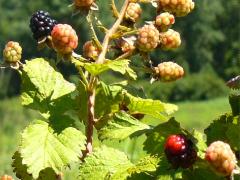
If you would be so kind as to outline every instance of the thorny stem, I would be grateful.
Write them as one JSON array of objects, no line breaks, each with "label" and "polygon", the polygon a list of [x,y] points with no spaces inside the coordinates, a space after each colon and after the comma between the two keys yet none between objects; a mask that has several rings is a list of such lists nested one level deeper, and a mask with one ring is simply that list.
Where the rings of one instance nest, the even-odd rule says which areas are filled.
[{"label": "thorny stem", "polygon": [[[86,129],[87,142],[85,154],[82,156],[84,157],[88,154],[92,153],[93,148],[92,144],[93,140],[93,132],[95,120],[95,114],[94,110],[95,104],[95,89],[98,81],[97,77],[93,76],[91,76],[88,88],[88,108],[87,106],[88,112],[88,117]],[[103,41],[102,46],[102,50],[97,60],[96,61],[97,64],[101,64],[104,63],[110,40],[111,40],[112,35],[116,32],[123,19],[127,8],[129,3],[129,0],[125,0],[125,1],[122,8],[118,18],[110,30],[108,30]]]}]

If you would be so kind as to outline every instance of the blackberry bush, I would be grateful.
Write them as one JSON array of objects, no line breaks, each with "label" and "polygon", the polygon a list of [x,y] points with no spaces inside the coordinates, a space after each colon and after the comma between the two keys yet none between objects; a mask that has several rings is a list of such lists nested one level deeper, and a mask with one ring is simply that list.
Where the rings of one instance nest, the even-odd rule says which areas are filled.
[{"label": "blackberry bush", "polygon": [[30,20],[30,27],[33,34],[34,39],[39,40],[46,37],[50,35],[53,28],[57,23],[57,21],[52,18],[49,13],[41,10],[33,14]]},{"label": "blackberry bush", "polygon": [[[168,28],[174,24],[174,16],[181,16],[186,15],[193,10],[194,4],[193,0],[124,0],[121,9],[115,4],[115,0],[109,0],[112,15],[116,19],[110,28],[104,27],[98,15],[97,6],[102,1],[86,0],[73,0],[74,12],[69,14],[69,19],[74,15],[86,18],[86,23],[89,27],[89,41],[84,44],[78,37],[78,29],[74,30],[69,24],[56,23],[47,12],[39,11],[32,16],[30,26],[35,38],[39,42],[38,46],[47,44],[50,49],[57,56],[49,58],[35,58],[21,61],[22,49],[18,42],[10,41],[3,51],[4,62],[1,67],[10,67],[18,72],[22,82],[21,97],[22,105],[40,113],[39,119],[32,121],[21,133],[19,146],[13,156],[12,168],[17,178],[24,180],[62,180],[65,174],[71,173],[71,179],[96,180],[155,179],[178,179],[186,180],[203,178],[209,180],[239,177],[239,169],[235,155],[239,153],[240,109],[239,77],[231,79],[227,84],[232,90],[229,99],[232,111],[219,117],[210,124],[203,133],[196,130],[185,130],[174,117],[174,113],[179,109],[176,105],[147,97],[142,89],[135,88],[133,81],[142,77],[143,73],[150,74],[143,77],[149,77],[149,86],[157,80],[163,83],[175,81],[184,76],[184,68],[173,62],[179,58],[174,56],[172,61],[164,62],[159,58],[158,62],[163,62],[154,67],[152,52],[156,51],[177,49],[181,44],[180,33]],[[140,159],[111,146],[106,140],[114,145],[126,139],[138,139],[139,136],[143,142],[138,148],[143,148],[147,155]],[[78,81],[74,83],[67,81],[57,68],[60,61],[64,61],[76,69]],[[112,71],[121,75],[124,81],[119,82],[114,81],[110,84],[102,81],[102,74],[112,76]],[[139,8],[153,5],[157,7],[149,17],[153,17],[150,21],[141,23],[141,14],[145,14],[145,8]],[[78,45],[82,45],[83,53],[77,49]],[[157,123],[149,122],[149,119],[155,119]],[[73,167],[77,167],[73,174]],[[209,171],[211,166],[214,171]],[[8,176],[2,177],[9,180]],[[77,14],[75,10],[82,12]],[[63,17],[66,22],[67,17]],[[135,159],[134,163],[131,159]]]}]

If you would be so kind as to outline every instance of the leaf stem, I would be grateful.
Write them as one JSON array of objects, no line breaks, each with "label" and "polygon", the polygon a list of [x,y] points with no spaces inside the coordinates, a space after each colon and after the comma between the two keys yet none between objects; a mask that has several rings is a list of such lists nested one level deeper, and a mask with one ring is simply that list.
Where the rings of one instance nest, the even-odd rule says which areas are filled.
[{"label": "leaf stem", "polygon": [[[90,78],[90,80],[88,88],[88,103],[87,107],[88,111],[88,121],[86,126],[86,130],[87,142],[85,154],[82,156],[84,157],[88,154],[92,153],[93,149],[92,142],[93,144],[93,132],[95,121],[95,114],[94,110],[95,104],[95,99],[96,93],[95,91],[98,81],[97,77],[92,75]],[[97,60],[96,59],[96,63],[100,64],[104,63],[109,44],[111,37],[117,30],[123,19],[129,3],[129,0],[125,0],[125,1],[122,8],[118,18],[114,24],[111,28],[106,34],[102,44],[102,50]]]}]

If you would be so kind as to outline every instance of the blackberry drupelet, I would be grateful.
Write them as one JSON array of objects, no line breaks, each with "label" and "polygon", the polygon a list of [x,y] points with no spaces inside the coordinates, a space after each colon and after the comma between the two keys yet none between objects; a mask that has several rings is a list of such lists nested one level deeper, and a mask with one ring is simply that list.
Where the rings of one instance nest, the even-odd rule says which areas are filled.
[{"label": "blackberry drupelet", "polygon": [[30,27],[33,34],[34,39],[38,40],[48,36],[49,35],[50,35],[53,28],[57,23],[57,21],[51,18],[49,13],[41,10],[40,10],[33,14],[30,20]]}]

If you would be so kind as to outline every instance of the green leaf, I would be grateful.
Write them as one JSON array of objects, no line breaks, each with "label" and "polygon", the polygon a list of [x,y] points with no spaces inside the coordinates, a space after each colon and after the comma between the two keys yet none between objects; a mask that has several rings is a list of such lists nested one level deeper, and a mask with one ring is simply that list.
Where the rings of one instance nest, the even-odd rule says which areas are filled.
[{"label": "green leaf", "polygon": [[155,179],[160,180],[173,180],[182,179],[182,170],[180,169],[172,169],[170,164],[168,162],[166,158],[164,157],[162,157],[161,160],[158,165],[159,167],[156,173],[157,173],[157,178]]},{"label": "green leaf", "polygon": [[126,105],[129,110],[129,113],[134,114],[140,113],[152,116],[159,119],[166,120],[166,119],[165,115],[169,115],[173,113],[178,110],[178,107],[175,105],[171,104],[167,104],[162,102],[158,100],[147,99],[143,99],[139,97],[135,97],[128,93],[125,93],[125,98],[124,100]]},{"label": "green leaf", "polygon": [[187,170],[183,171],[182,178],[185,180],[222,180],[226,179],[225,177],[221,177],[217,175],[212,171],[206,168],[198,168],[191,170]]},{"label": "green leaf", "polygon": [[[120,179],[125,179],[128,175],[127,171],[125,171],[134,165],[129,161],[129,160],[127,156],[122,152],[118,150],[104,146],[103,146],[99,148],[96,148],[94,152],[86,157],[84,161],[85,162],[80,165],[79,179],[86,180],[100,180],[115,179],[119,178]],[[117,176],[116,178],[112,178],[113,174],[120,171],[124,173],[121,173],[121,177]]]},{"label": "green leaf", "polygon": [[164,150],[164,146],[165,140],[169,135],[173,134],[177,134],[184,133],[184,130],[181,128],[179,123],[173,118],[172,117],[169,121],[164,123],[157,126],[151,131],[147,134],[147,138],[145,142],[144,143],[144,150],[151,154],[156,154],[160,155],[163,154]]},{"label": "green leaf", "polygon": [[76,65],[79,66],[83,67],[89,72],[93,75],[96,76],[100,74],[105,71],[106,71],[110,69],[114,71],[118,72],[124,75],[129,75],[131,78],[136,79],[137,77],[136,73],[129,67],[129,60],[125,59],[121,60],[106,60],[104,64],[89,63],[85,63],[80,61],[75,62]]},{"label": "green leaf", "polygon": [[114,85],[113,86],[104,84],[102,81],[97,88],[96,90],[95,109],[95,114],[97,118],[100,118],[108,114],[112,114],[119,111],[119,104],[122,102],[123,98],[122,91],[123,91],[122,87]]},{"label": "green leaf", "polygon": [[150,128],[149,126],[143,123],[132,117],[126,113],[122,111],[122,112],[115,113],[112,119],[108,120],[107,124],[100,129],[98,135],[99,133],[99,138],[100,140],[109,139],[117,139],[122,140],[134,134],[135,133],[146,130],[149,130]]},{"label": "green leaf", "polygon": [[54,133],[54,131],[47,123],[43,121],[37,120],[32,124],[27,127],[22,134],[20,149],[20,153],[23,160],[22,161],[24,165],[27,165],[27,173],[32,174],[35,179],[38,178],[40,171],[49,167],[53,169],[56,174],[60,173],[63,167],[69,165],[70,163],[78,161],[81,156],[81,152],[85,147],[85,136],[79,131],[74,128],[70,127],[65,129],[59,134]]},{"label": "green leaf", "polygon": [[207,148],[207,145],[204,139],[204,134],[203,134],[196,130],[194,130],[192,135],[194,138],[195,143],[194,143],[197,148],[198,156],[199,158],[200,156],[203,160],[205,157],[205,152]]},{"label": "green leaf", "polygon": [[156,171],[156,170],[158,166],[159,161],[160,161],[159,157],[155,156],[149,156],[151,155],[147,156],[142,159],[139,159],[141,160],[134,165],[136,166],[128,170],[131,174],[136,173],[148,172],[152,172]]},{"label": "green leaf", "polygon": [[229,126],[228,124],[228,129],[226,131],[226,135],[229,143],[232,149],[234,149],[240,151],[240,126],[235,124],[230,124]]},{"label": "green leaf", "polygon": [[45,60],[41,58],[37,58],[30,61],[26,61],[26,63],[23,67],[22,74],[22,94],[21,96],[23,105],[33,109],[38,110],[42,113],[48,115],[51,111],[56,111],[59,113],[67,111],[65,110],[73,109],[74,101],[71,97],[71,93],[75,91],[75,85],[65,80],[62,75],[58,72]]},{"label": "green leaf", "polygon": [[[13,156],[13,164],[12,162],[13,171],[19,179],[27,180],[31,180],[33,179],[32,175],[27,172],[27,166],[22,164],[22,159],[20,153],[17,151],[16,151]],[[56,173],[50,168],[46,168],[40,172],[39,177],[38,176],[37,180],[56,179]]]}]

